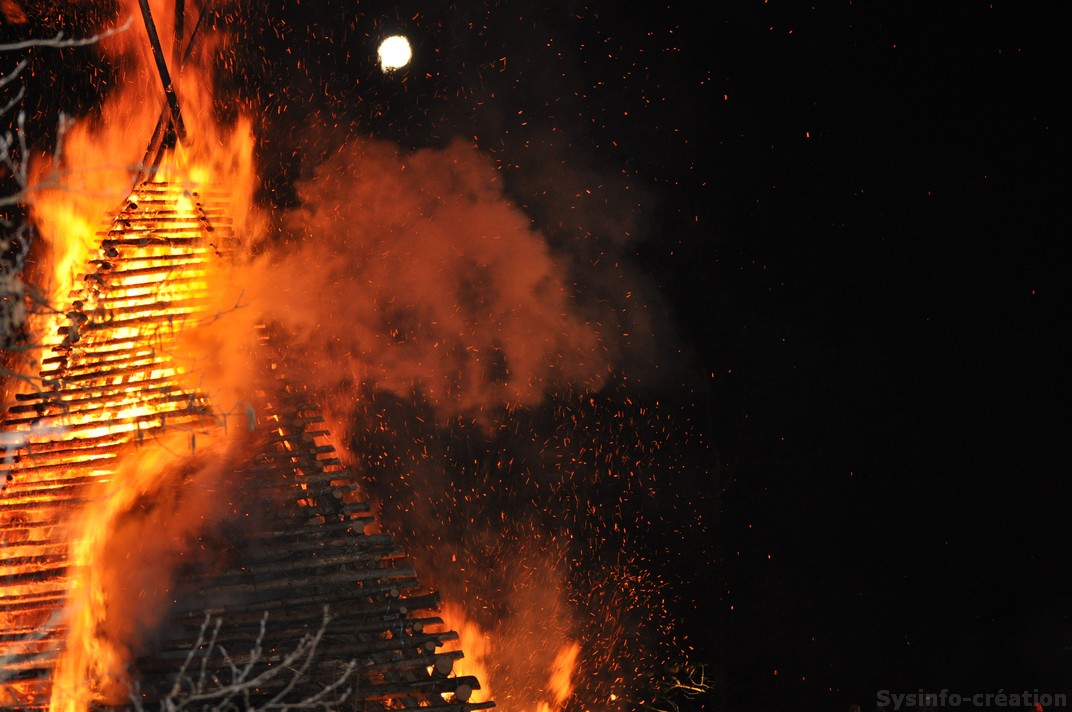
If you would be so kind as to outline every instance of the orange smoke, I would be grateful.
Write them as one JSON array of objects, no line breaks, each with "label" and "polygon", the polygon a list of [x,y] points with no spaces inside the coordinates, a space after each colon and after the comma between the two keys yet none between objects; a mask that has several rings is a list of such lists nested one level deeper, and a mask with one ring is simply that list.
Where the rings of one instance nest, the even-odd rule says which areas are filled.
[{"label": "orange smoke", "polygon": [[[488,158],[459,140],[444,148],[406,152],[384,141],[354,140],[329,159],[298,190],[302,206],[279,219],[281,240],[265,246],[258,256],[230,272],[217,274],[212,290],[221,319],[188,335],[202,343],[202,351],[222,354],[219,393],[247,380],[249,347],[243,341],[256,323],[272,324],[281,331],[291,372],[302,373],[340,421],[352,428],[359,398],[379,392],[431,408],[441,423],[460,418],[492,426],[511,408],[535,406],[565,390],[596,391],[610,372],[611,360],[596,324],[588,323],[576,305],[562,264],[522,210],[505,196],[501,176]],[[473,701],[494,700],[508,709],[561,710],[571,693],[580,648],[570,636],[575,622],[566,602],[565,557],[527,550],[507,564],[510,590],[482,593],[500,598],[512,614],[478,622],[460,606],[472,599],[440,578],[435,556],[418,557],[418,571],[445,587],[444,621],[459,632],[465,657],[455,670],[482,680]]]},{"label": "orange smoke", "polygon": [[244,332],[239,324],[275,323],[285,331],[290,358],[321,392],[342,391],[355,398],[362,392],[380,391],[429,403],[443,420],[459,417],[493,421],[507,407],[530,406],[569,386],[596,390],[609,373],[610,361],[595,327],[579,316],[560,265],[527,216],[504,196],[501,177],[489,159],[463,143],[408,154],[384,142],[357,140],[339,151],[298,188],[303,207],[285,215],[280,226],[283,239],[234,273],[219,275],[217,307],[223,312],[239,301],[249,306],[220,321],[216,345],[224,355],[239,351],[227,341]]}]

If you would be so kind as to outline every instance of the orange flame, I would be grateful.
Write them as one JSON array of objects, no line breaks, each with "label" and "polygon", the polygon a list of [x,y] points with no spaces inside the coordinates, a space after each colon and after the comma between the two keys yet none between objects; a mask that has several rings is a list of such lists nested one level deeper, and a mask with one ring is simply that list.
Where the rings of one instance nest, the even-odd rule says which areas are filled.
[{"label": "orange flame", "polygon": [[[457,674],[477,676],[481,683],[481,689],[473,693],[472,702],[481,702],[493,699],[492,686],[498,684],[499,679],[493,666],[493,633],[486,630],[466,615],[464,608],[457,603],[447,603],[442,606],[440,614],[446,625],[458,633],[457,649],[464,650],[465,657],[455,663],[454,669]],[[572,695],[574,686],[573,681],[578,669],[580,645],[577,641],[565,640],[559,649],[549,670],[545,670],[546,680],[535,689],[510,690],[506,697],[524,712],[561,712]],[[517,680],[508,680],[503,687],[516,687]]]},{"label": "orange flame", "polygon": [[463,650],[466,657],[455,663],[454,668],[458,675],[476,676],[481,682],[481,689],[474,691],[471,700],[475,702],[483,702],[492,699],[491,677],[489,667],[492,654],[492,645],[490,636],[478,624],[467,617],[464,608],[458,604],[449,602],[442,605],[440,615],[447,626],[458,633],[458,649]]},{"label": "orange flame", "polygon": [[[32,218],[51,254],[52,274],[48,292],[55,304],[65,304],[87,260],[95,255],[101,221],[126,199],[138,178],[145,175],[150,167],[144,164],[147,145],[166,103],[144,26],[135,21],[130,29],[101,41],[101,48],[118,58],[124,70],[116,92],[106,98],[98,119],[89,118],[68,123],[57,156],[40,157],[31,164],[30,206]],[[239,234],[249,222],[254,183],[252,123],[248,117],[240,116],[233,127],[224,127],[216,120],[210,74],[199,69],[214,49],[209,39],[202,38],[188,66],[171,68],[188,138],[165,155],[155,175],[158,179],[187,185],[192,191],[206,185],[228,186],[233,197],[232,216]],[[171,37],[174,12],[163,0],[153,0],[153,14],[161,37]],[[128,0],[121,17],[132,15],[141,19],[136,1]]]},{"label": "orange flame", "polygon": [[[50,712],[78,712],[88,709],[91,702],[100,698],[116,704],[124,699],[127,689],[124,669],[128,656],[120,636],[101,635],[102,630],[130,625],[131,611],[126,611],[109,595],[117,586],[109,579],[108,558],[119,520],[134,507],[138,500],[161,487],[161,473],[188,457],[189,437],[187,433],[175,432],[168,434],[165,442],[131,450],[123,457],[115,475],[102,484],[100,496],[84,509],[76,525],[70,553],[71,574],[67,593],[67,644],[54,672]],[[177,533],[171,530],[166,537],[173,539]],[[145,595],[144,589],[132,595]]]},{"label": "orange flame", "polygon": [[554,661],[548,685],[548,691],[552,699],[553,706],[545,702],[541,702],[539,706],[539,712],[551,712],[555,710],[561,710],[573,691],[573,677],[576,670],[580,649],[579,642],[570,642],[560,649]]},{"label": "orange flame", "polygon": [[[66,306],[79,289],[78,279],[92,258],[108,259],[99,249],[103,219],[130,197],[135,182],[147,174],[146,147],[165,108],[165,98],[137,3],[130,0],[119,17],[136,16],[131,29],[102,41],[100,47],[116,59],[121,72],[117,90],[104,101],[99,120],[85,119],[64,127],[62,146],[55,156],[37,158],[31,166],[30,206],[32,218],[49,250],[50,284],[43,285],[57,311],[33,324],[45,349],[61,343],[57,332],[67,327]],[[121,555],[112,544],[118,519],[141,497],[162,484],[163,473],[188,458],[187,432],[168,433],[165,445],[135,447],[129,444],[115,466],[104,460],[93,474],[102,481],[102,492],[71,524],[65,643],[54,673],[51,711],[80,712],[101,697],[114,702],[126,696],[123,674],[133,633],[128,629],[115,636],[116,628],[138,625],[136,620],[119,620],[130,613],[116,610],[115,589],[125,584],[106,580],[110,557]],[[188,138],[164,154],[154,177],[186,188],[188,196],[205,186],[226,187],[236,234],[249,234],[254,181],[252,122],[243,115],[227,127],[216,119],[210,72],[202,71],[215,49],[210,38],[202,38],[188,65],[170,67]],[[141,400],[137,382],[119,390],[105,417],[92,420],[74,413],[64,418],[64,437],[93,437],[106,434],[138,439],[143,416],[155,415],[160,406]],[[122,308],[151,292],[178,290],[204,295],[207,289],[205,274],[190,274],[173,284],[140,283],[136,277],[126,279],[111,305]],[[160,38],[173,38],[174,8],[165,7],[165,0],[152,0],[152,10]],[[170,354],[153,367],[152,376],[190,376],[190,365]],[[117,339],[136,338],[140,326],[114,330]],[[180,199],[179,211],[193,211],[193,201]],[[68,515],[57,509],[49,517],[59,524]],[[161,535],[162,546],[177,536],[173,530]],[[198,12],[188,1],[187,13]],[[86,453],[87,461],[100,456]]]}]

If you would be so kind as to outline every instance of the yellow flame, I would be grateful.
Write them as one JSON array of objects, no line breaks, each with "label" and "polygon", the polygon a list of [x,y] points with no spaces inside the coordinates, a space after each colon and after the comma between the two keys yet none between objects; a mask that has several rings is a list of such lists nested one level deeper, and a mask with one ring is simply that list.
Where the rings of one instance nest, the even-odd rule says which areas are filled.
[{"label": "yellow flame", "polygon": [[[140,315],[143,304],[157,322],[110,326],[107,335],[116,351],[127,351],[137,344],[151,342],[152,348],[136,352],[138,368],[115,376],[107,384],[109,403],[93,415],[77,409],[54,419],[64,431],[59,437],[72,440],[105,437],[116,443],[127,443],[121,451],[83,452],[71,466],[83,466],[101,490],[71,524],[65,638],[54,673],[51,711],[82,712],[97,700],[115,693],[122,682],[125,650],[100,632],[103,620],[123,613],[109,610],[107,587],[101,578],[111,530],[116,518],[152,487],[154,479],[176,453],[185,453],[187,432],[165,433],[164,440],[175,439],[170,447],[135,445],[149,428],[159,432],[171,412],[189,404],[151,398],[143,386],[145,380],[166,379],[175,386],[190,370],[185,353],[166,353],[175,343],[175,333],[189,321],[188,307],[209,295],[207,276],[198,268],[177,268],[162,279],[150,269],[124,277],[107,290],[107,304],[95,304],[93,295],[83,296],[85,310],[108,309]],[[60,344],[71,325],[66,315],[71,299],[81,292],[80,276],[92,270],[88,261],[113,259],[101,245],[106,219],[132,201],[139,204],[146,196],[132,191],[134,180],[147,169],[142,163],[149,139],[164,107],[164,97],[143,28],[136,22],[131,30],[102,44],[125,73],[116,90],[103,104],[100,120],[79,120],[66,130],[59,161],[42,157],[32,165],[31,215],[49,250],[48,300],[57,310],[33,323],[45,350]],[[209,186],[228,191],[229,215],[238,234],[250,221],[254,182],[252,122],[241,116],[231,127],[217,124],[210,72],[201,70],[196,60],[181,70],[171,67],[189,139],[164,155],[155,178],[181,188],[173,195],[175,213],[195,225],[199,207],[194,196]],[[124,251],[125,269],[158,268],[180,248],[150,245]],[[175,11],[162,5],[169,0],[151,0],[157,22],[169,23]],[[57,506],[43,516],[58,524],[71,517]],[[136,2],[125,0],[119,16],[140,15]],[[0,628],[33,623],[0,616]],[[200,49],[209,54],[212,38],[204,37]],[[159,35],[170,38],[172,29],[160,25]],[[174,299],[181,307],[158,306]],[[209,248],[181,247],[189,253]],[[159,236],[151,225],[145,235]],[[56,439],[50,433],[37,440]],[[19,590],[32,591],[33,583]]]},{"label": "yellow flame", "polygon": [[[465,657],[455,662],[454,669],[459,676],[476,676],[481,684],[481,689],[473,692],[472,702],[483,702],[493,699],[494,672],[492,668],[493,633],[486,630],[466,615],[464,607],[455,603],[445,603],[439,611],[445,625],[459,633],[456,649],[464,651]],[[566,641],[558,651],[541,689],[524,691],[529,701],[520,701],[522,710],[534,712],[561,712],[572,694],[579,661],[580,645],[574,641]]]},{"label": "yellow flame", "polygon": [[470,699],[474,702],[484,702],[490,700],[492,696],[489,666],[492,654],[492,645],[490,636],[475,622],[468,618],[463,607],[455,603],[449,602],[442,605],[440,616],[448,627],[456,631],[459,636],[457,648],[464,651],[465,657],[455,663],[454,669],[459,676],[475,676],[481,681],[481,689],[474,691]]}]

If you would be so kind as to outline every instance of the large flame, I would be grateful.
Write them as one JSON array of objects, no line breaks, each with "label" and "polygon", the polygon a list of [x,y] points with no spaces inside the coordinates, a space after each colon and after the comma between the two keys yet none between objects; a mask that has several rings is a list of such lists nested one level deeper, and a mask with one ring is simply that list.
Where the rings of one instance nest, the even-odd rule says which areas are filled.
[{"label": "large flame", "polygon": [[50,712],[80,712],[99,699],[117,705],[128,699],[130,684],[125,671],[131,655],[128,646],[138,638],[138,628],[151,628],[163,611],[170,585],[165,573],[219,499],[216,487],[221,478],[217,470],[227,460],[208,436],[199,440],[196,453],[191,449],[189,434],[178,430],[166,434],[162,441],[126,452],[112,477],[102,482],[94,502],[83,510],[76,520],[70,555],[72,574],[69,579],[66,610],[68,631],[66,647],[54,671]]},{"label": "large flame", "polygon": [[[99,117],[74,120],[63,133],[63,141],[55,156],[42,156],[31,165],[30,207],[33,220],[50,251],[51,285],[47,285],[54,304],[64,305],[100,241],[97,235],[103,220],[114,213],[130,193],[137,181],[153,173],[157,179],[189,186],[192,191],[206,185],[225,186],[232,192],[231,215],[239,232],[248,223],[254,184],[252,123],[248,117],[239,115],[232,126],[224,126],[216,118],[211,74],[206,68],[218,42],[200,35],[187,61],[171,67],[187,137],[166,154],[155,171],[145,164],[147,145],[167,105],[137,1],[127,0],[118,18],[133,16],[137,19],[126,31],[104,38],[99,45],[119,64],[118,88],[105,98]],[[168,39],[174,35],[174,10],[166,0],[151,0],[152,14],[160,36]],[[187,14],[195,16],[199,9],[187,2]]]},{"label": "large flame", "polygon": [[[60,150],[31,164],[30,213],[48,249],[51,274],[46,290],[56,310],[35,323],[43,354],[73,335],[65,310],[79,291],[88,260],[110,258],[99,248],[104,220],[128,200],[137,182],[149,176],[179,187],[177,214],[195,212],[192,197],[207,186],[228,188],[231,219],[240,235],[248,223],[254,182],[252,123],[247,117],[232,118],[228,126],[217,120],[208,59],[215,49],[212,38],[201,38],[186,62],[174,62],[186,52],[175,52],[170,69],[186,129],[185,139],[164,153],[158,166],[145,166],[146,146],[165,110],[165,96],[137,2],[125,2],[116,23],[133,14],[136,19],[129,30],[103,40],[99,46],[112,57],[120,72],[116,90],[105,99],[98,119],[77,120],[66,129]],[[126,591],[132,582],[106,579],[115,566],[107,558],[131,556],[114,549],[121,521],[139,499],[154,493],[190,463],[189,432],[170,433],[166,442],[140,443],[143,424],[164,406],[148,400],[138,382],[115,388],[104,418],[91,419],[73,412],[63,419],[62,432],[41,433],[36,437],[92,438],[111,434],[128,442],[120,457],[89,451],[79,456],[86,461],[101,458],[100,467],[91,473],[99,480],[98,491],[72,522],[59,506],[47,516],[70,533],[69,574],[65,617],[66,639],[54,672],[52,711],[79,712],[99,698],[114,702],[125,698],[127,682],[123,676],[137,625],[151,624],[123,606],[123,595],[146,597],[146,590]],[[130,277],[110,293],[110,308],[117,309],[182,293],[186,299],[205,299],[207,275],[189,270],[161,283]],[[149,364],[148,378],[204,379],[192,354],[176,354],[154,348],[137,356]],[[159,35],[169,41],[174,35],[175,9],[156,0],[150,4]],[[114,330],[116,340],[135,339],[140,329],[160,329],[149,323]],[[4,631],[39,625],[40,621],[0,620]],[[178,528],[173,525],[159,545],[174,550]],[[174,328],[182,318],[161,310],[158,317]],[[199,9],[187,2],[187,15],[195,17]],[[157,258],[151,250],[146,253],[146,268]],[[197,528],[200,519],[193,515],[185,526]],[[159,610],[163,603],[159,590],[154,596]],[[190,21],[182,46],[190,42]],[[33,584],[27,584],[25,594],[32,594]]]}]

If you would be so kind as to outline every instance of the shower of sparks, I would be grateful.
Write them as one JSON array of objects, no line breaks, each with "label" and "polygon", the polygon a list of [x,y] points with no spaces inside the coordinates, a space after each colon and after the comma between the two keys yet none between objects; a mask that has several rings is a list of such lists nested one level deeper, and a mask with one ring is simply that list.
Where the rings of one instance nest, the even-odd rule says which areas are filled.
[{"label": "shower of sparks", "polygon": [[387,72],[405,67],[412,58],[412,50],[408,40],[404,36],[396,35],[387,38],[379,45],[378,55],[382,69]]}]

